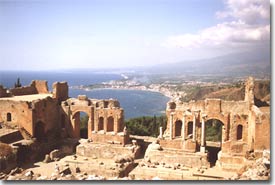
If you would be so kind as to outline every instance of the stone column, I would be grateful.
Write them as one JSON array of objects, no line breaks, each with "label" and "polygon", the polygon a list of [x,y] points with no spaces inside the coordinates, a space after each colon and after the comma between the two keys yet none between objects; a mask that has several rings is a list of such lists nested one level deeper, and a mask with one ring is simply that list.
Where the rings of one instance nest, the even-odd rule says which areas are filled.
[{"label": "stone column", "polygon": [[92,130],[94,129],[92,123],[91,119],[90,118],[89,116],[88,125],[88,138],[92,137],[91,136]]},{"label": "stone column", "polygon": [[108,132],[107,131],[107,123],[108,121],[107,116],[104,116],[104,124],[103,122],[104,126],[103,129],[104,127],[104,133]]},{"label": "stone column", "polygon": [[94,123],[94,129],[97,134],[98,130],[99,118],[98,114],[95,114]]},{"label": "stone column", "polygon": [[182,134],[181,133],[183,141],[185,140],[185,116],[184,114],[182,120],[182,125],[181,132]]},{"label": "stone column", "polygon": [[201,133],[201,144],[200,151],[201,153],[205,153],[205,120],[204,119],[206,118],[202,117]]},{"label": "stone column", "polygon": [[173,137],[173,117],[174,113],[170,113],[170,137],[171,141]]},{"label": "stone column", "polygon": [[162,127],[159,127],[159,131],[160,135],[159,133],[159,138],[163,138],[163,132]]},{"label": "stone column", "polygon": [[193,132],[192,141],[195,142],[196,140],[196,116],[194,112],[193,121]]},{"label": "stone column", "polygon": [[116,114],[114,117],[114,132],[117,133],[118,131],[118,117]]}]

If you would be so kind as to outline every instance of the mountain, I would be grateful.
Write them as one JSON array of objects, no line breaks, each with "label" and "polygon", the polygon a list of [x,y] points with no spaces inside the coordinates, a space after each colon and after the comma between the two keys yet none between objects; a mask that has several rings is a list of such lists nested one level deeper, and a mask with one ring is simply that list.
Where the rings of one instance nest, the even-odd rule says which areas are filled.
[{"label": "mountain", "polygon": [[208,59],[193,60],[167,64],[156,65],[149,68],[148,67],[146,71],[150,73],[175,74],[201,75],[222,75],[227,76],[231,75],[238,76],[244,76],[251,75],[255,76],[262,75],[271,75],[271,69],[270,50],[264,50],[259,52],[259,51],[255,52],[255,51],[239,53],[231,54],[226,55]]}]

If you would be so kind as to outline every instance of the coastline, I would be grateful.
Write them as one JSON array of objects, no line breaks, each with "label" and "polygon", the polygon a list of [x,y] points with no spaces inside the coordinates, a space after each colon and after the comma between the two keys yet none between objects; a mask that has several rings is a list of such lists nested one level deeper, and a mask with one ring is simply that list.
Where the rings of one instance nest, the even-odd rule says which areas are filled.
[{"label": "coastline", "polygon": [[172,93],[168,90],[162,91],[155,89],[146,88],[145,86],[133,87],[128,86],[126,87],[103,87],[105,86],[101,87],[97,87],[93,88],[78,86],[70,86],[69,88],[82,90],[86,91],[99,90],[109,89],[110,90],[134,90],[143,91],[154,92],[162,94],[164,96],[165,96],[170,99],[170,100],[174,98],[173,93]]}]

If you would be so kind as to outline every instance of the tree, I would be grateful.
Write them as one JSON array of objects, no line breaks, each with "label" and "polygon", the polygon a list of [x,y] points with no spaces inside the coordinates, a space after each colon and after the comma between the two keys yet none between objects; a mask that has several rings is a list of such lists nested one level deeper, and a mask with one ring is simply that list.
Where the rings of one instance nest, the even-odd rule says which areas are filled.
[{"label": "tree", "polygon": [[166,116],[152,116],[154,117],[148,116],[144,116],[142,117],[132,118],[128,120],[125,121],[125,123],[127,127],[130,134],[135,135],[146,136],[150,136],[157,137],[159,134],[159,127],[162,126],[164,131],[166,127],[166,120],[167,122]]},{"label": "tree", "polygon": [[20,78],[17,78],[17,80],[15,84],[14,83],[14,88],[21,87],[22,85],[20,82]]}]

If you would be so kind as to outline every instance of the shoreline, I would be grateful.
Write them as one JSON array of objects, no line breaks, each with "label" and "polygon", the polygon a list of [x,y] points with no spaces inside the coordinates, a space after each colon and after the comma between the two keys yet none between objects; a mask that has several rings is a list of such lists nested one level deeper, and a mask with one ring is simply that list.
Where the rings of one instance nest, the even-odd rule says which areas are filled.
[{"label": "shoreline", "polygon": [[153,89],[149,89],[147,88],[145,89],[141,87],[136,88],[134,87],[99,87],[91,88],[87,87],[73,86],[68,87],[72,89],[77,89],[86,91],[99,90],[109,89],[110,90],[132,90],[145,91],[159,93],[168,98],[169,98],[169,101],[174,98],[171,92],[167,90],[168,92],[169,93]]}]

